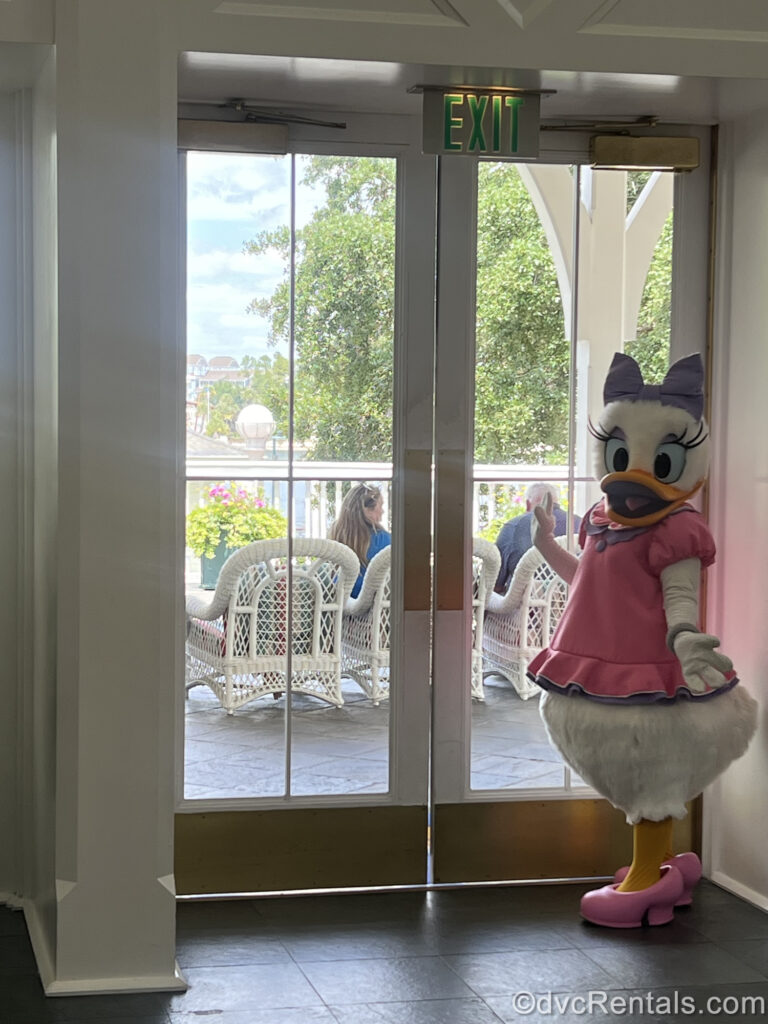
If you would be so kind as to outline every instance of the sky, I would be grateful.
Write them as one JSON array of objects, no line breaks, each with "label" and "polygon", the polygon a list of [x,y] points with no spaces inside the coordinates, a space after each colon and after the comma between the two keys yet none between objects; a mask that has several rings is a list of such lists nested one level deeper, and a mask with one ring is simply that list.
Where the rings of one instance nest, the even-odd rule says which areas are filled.
[{"label": "sky", "polygon": [[[258,256],[243,253],[244,244],[263,230],[290,224],[290,156],[278,157],[249,155],[189,152],[187,159],[187,352],[209,358],[218,355],[232,355],[239,363],[245,354],[259,356],[268,352],[268,323],[256,314],[245,311],[252,298],[268,298],[283,277],[282,263],[274,252]],[[297,187],[297,227],[306,223],[324,195],[304,187]],[[297,182],[301,181],[302,158],[297,156]]]}]

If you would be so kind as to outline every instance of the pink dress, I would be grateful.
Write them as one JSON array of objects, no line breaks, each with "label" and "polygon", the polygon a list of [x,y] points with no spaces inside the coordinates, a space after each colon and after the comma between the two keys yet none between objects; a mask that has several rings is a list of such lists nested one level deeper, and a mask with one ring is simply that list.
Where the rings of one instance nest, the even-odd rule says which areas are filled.
[{"label": "pink dress", "polygon": [[688,504],[648,528],[608,529],[595,510],[601,508],[601,501],[583,519],[579,540],[583,550],[565,610],[549,646],[531,661],[528,674],[540,687],[551,692],[580,695],[601,703],[626,704],[672,703],[681,698],[704,699],[729,691],[737,682],[734,672],[729,673],[727,685],[700,694],[691,692],[682,674],[679,661],[666,645],[667,626],[660,575],[665,568],[686,558],[699,558],[704,568],[714,562],[715,544],[702,516]]}]

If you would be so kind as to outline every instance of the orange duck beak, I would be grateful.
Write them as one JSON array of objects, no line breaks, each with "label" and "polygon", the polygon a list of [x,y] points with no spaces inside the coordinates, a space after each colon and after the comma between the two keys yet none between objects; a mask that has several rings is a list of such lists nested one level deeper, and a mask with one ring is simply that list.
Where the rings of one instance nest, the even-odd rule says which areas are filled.
[{"label": "orange duck beak", "polygon": [[607,475],[600,480],[600,486],[606,496],[606,515],[614,522],[627,526],[642,527],[654,525],[683,504],[698,491],[704,480],[699,480],[691,490],[684,492],[672,485],[661,483],[651,474],[643,470],[628,470]]}]

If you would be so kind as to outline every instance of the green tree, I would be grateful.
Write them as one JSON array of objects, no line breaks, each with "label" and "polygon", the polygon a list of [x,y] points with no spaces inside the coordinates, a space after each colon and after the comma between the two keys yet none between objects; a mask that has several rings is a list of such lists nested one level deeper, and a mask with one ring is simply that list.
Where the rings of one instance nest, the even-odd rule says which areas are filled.
[{"label": "green tree", "polygon": [[[394,316],[395,170],[392,159],[317,157],[310,158],[302,181],[325,190],[326,200],[297,235],[295,322],[296,362],[296,436],[307,443],[311,457],[333,459],[391,459],[392,379]],[[555,270],[537,214],[515,167],[509,165],[481,164],[479,190],[476,457],[479,461],[558,461],[564,457],[567,432],[568,352]],[[287,345],[290,323],[288,274],[269,299],[255,299],[248,308],[269,319],[271,343]],[[288,267],[290,236],[286,228],[263,232],[245,246],[253,254],[275,251]]]},{"label": "green tree", "polygon": [[[302,182],[324,191],[325,199],[297,235],[294,321],[296,353],[295,394],[295,437],[307,445],[310,457],[334,460],[391,459],[394,308],[395,164],[392,159],[313,156],[306,163]],[[515,165],[482,162],[479,167],[478,211],[475,457],[478,462],[561,463],[567,455],[569,351],[555,266],[538,215]],[[643,298],[637,341],[628,346],[648,374],[666,370],[669,332],[669,284],[671,268],[671,221],[659,244]],[[268,319],[272,346],[287,347],[291,318],[288,272],[291,239],[287,227],[259,233],[244,249],[257,255],[272,250],[284,260],[285,276],[269,299],[254,299],[248,309]],[[630,208],[646,182],[640,174],[630,179],[627,198]]]},{"label": "green tree", "polygon": [[244,356],[240,368],[247,376],[241,381],[220,380],[210,386],[207,398],[209,413],[205,432],[210,436],[239,437],[235,425],[238,413],[248,404],[262,404],[271,411],[276,424],[275,432],[287,437],[288,425],[288,388],[289,360],[279,353],[258,357]]},{"label": "green tree", "polygon": [[540,221],[516,166],[509,164],[482,163],[479,168],[475,447],[476,461],[493,463],[565,461],[567,449],[569,349],[565,336],[563,313],[555,268]]},{"label": "green tree", "polygon": [[628,215],[632,208],[650,179],[653,172],[649,171],[629,171],[626,177],[626,211]]},{"label": "green tree", "polygon": [[[295,298],[295,436],[307,445],[310,457],[335,460],[391,459],[394,308],[395,160],[382,158],[313,157],[309,160],[302,182],[325,190],[326,200],[297,234]],[[245,246],[245,252],[257,254],[275,250],[285,262],[286,276],[269,299],[254,299],[248,309],[269,319],[271,344],[286,346],[290,335],[290,296],[287,275],[290,239],[287,228],[262,232]]]},{"label": "green tree", "polygon": [[664,377],[669,366],[669,357],[671,322],[671,294],[673,227],[673,213],[670,213],[661,234],[649,267],[638,317],[636,338],[625,345],[625,352],[637,361],[646,380],[650,382],[660,382]]}]

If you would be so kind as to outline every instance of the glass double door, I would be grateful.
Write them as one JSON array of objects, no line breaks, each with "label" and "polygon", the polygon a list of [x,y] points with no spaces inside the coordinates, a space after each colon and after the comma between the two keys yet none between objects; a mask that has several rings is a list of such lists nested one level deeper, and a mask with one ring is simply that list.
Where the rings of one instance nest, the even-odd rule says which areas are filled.
[{"label": "glass double door", "polygon": [[[495,540],[524,510],[533,484],[554,486],[572,538],[579,516],[594,499],[586,446],[586,415],[599,408],[601,379],[616,347],[635,354],[649,377],[665,365],[676,344],[672,254],[688,246],[678,214],[682,184],[662,175],[597,172],[570,163],[519,165],[430,157],[384,147],[385,152],[268,157],[189,153],[184,163],[187,206],[187,612],[214,651],[210,657],[187,644],[177,824],[177,885],[179,893],[219,893],[605,874],[628,851],[621,817],[574,778],[547,741],[523,668],[553,625],[563,602],[553,579],[538,583],[544,600],[520,605],[500,570]],[[275,602],[253,612],[254,631],[226,691],[224,655],[238,597],[219,585],[219,560],[262,537],[286,538],[286,553],[271,566],[286,575],[292,598],[275,620]],[[326,600],[327,644],[315,660],[301,609],[301,581],[328,538],[343,536],[365,563],[370,533],[383,529],[392,537],[385,568],[372,560],[356,596],[335,616],[333,594]],[[339,529],[360,486],[381,498],[381,519],[364,518],[366,544]],[[686,183],[688,196],[705,195],[700,171]],[[705,287],[693,275],[685,288]]]}]

